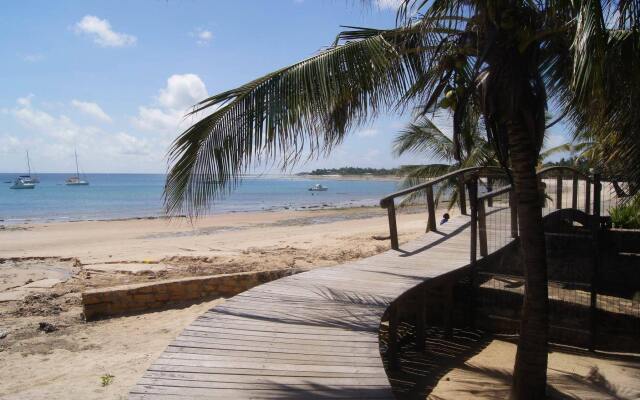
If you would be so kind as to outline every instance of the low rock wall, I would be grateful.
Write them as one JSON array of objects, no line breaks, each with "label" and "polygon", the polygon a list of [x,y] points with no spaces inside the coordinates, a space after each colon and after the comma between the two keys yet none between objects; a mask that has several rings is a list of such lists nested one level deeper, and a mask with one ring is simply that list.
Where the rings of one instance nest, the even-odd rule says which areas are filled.
[{"label": "low rock wall", "polygon": [[90,290],[82,294],[82,301],[85,319],[89,321],[105,317],[142,312],[146,311],[191,303],[219,297],[230,297],[256,286],[279,278],[301,272],[301,269],[285,269],[195,277],[167,280],[159,282],[127,285]]}]

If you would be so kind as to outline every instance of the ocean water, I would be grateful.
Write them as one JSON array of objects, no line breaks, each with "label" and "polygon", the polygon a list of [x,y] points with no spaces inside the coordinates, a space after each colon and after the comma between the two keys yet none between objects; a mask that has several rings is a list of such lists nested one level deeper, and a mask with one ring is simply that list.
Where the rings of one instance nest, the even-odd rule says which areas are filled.
[{"label": "ocean water", "polygon": [[[162,196],[165,174],[87,174],[82,177],[90,182],[90,186],[67,186],[63,184],[70,174],[39,174],[40,183],[32,190],[11,190],[5,181],[12,181],[17,174],[0,174],[0,224],[17,224],[27,222],[95,220],[162,216]],[[244,180],[241,186],[228,197],[214,204],[212,213],[289,209],[302,209],[326,207],[350,207],[376,205],[382,197],[396,189],[396,181],[370,180],[306,179],[298,177],[249,177]],[[311,192],[306,189],[315,184],[322,184],[330,189],[325,192]]]}]

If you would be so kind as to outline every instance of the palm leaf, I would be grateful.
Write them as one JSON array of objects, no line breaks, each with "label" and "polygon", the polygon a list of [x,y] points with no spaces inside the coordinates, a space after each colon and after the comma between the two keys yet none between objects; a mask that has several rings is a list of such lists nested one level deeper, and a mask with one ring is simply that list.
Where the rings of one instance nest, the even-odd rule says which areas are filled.
[{"label": "palm leaf", "polygon": [[325,154],[341,141],[350,129],[366,122],[382,109],[392,107],[414,80],[411,66],[385,38],[380,35],[330,48],[313,57],[264,76],[240,87],[205,99],[196,106],[191,114],[196,115],[202,111],[215,110],[190,127],[175,140],[169,153],[169,159],[173,164],[169,172],[165,189],[165,207],[169,213],[186,213],[196,215],[209,206],[210,202],[222,196],[238,184],[241,175],[252,163],[278,161],[282,167],[298,161],[304,148],[313,156]]}]

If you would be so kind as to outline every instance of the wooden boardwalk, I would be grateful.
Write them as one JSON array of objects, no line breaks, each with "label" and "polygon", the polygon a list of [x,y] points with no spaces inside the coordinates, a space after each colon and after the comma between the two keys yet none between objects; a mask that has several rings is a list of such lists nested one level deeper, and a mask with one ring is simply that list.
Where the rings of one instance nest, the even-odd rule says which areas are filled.
[{"label": "wooden boardwalk", "polygon": [[439,227],[440,232],[431,232],[395,250],[347,264],[314,270],[261,285],[232,298],[199,317],[180,334],[151,366],[130,393],[130,399],[301,399],[354,398],[363,399],[394,398],[379,352],[378,334],[381,318],[391,302],[415,286],[429,280],[436,282],[469,266],[470,229],[469,217],[460,216]]}]

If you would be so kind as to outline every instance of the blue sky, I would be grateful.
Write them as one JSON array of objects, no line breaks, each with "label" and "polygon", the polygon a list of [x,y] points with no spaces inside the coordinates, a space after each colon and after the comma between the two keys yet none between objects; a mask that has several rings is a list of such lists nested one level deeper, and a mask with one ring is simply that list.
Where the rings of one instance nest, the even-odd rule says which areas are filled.
[{"label": "blue sky", "polygon": [[[21,172],[25,166],[25,150],[29,150],[33,166],[39,172],[65,172],[74,169],[72,150],[77,147],[83,171],[89,172],[163,172],[167,169],[165,155],[170,143],[189,123],[181,118],[190,105],[204,97],[233,87],[311,55],[331,43],[342,25],[390,27],[395,23],[394,0],[372,0],[373,7],[363,7],[359,0],[268,0],[218,1],[191,0],[103,1],[25,1],[4,3],[0,21],[0,83],[3,89],[0,98],[0,172]],[[390,149],[394,135],[408,121],[408,116],[385,115],[370,126],[357,130],[329,157],[297,166],[293,171],[345,166],[389,167],[426,161],[420,157],[393,158]],[[552,142],[562,142],[562,135],[555,134]]]}]

